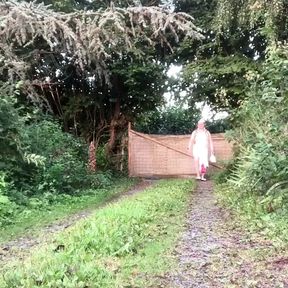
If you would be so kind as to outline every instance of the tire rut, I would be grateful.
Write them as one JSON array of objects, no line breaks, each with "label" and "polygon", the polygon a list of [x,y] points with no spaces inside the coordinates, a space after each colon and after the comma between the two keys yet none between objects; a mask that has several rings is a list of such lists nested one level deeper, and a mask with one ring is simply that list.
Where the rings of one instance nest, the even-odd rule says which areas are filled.
[{"label": "tire rut", "polygon": [[131,189],[123,193],[116,195],[106,202],[100,205],[96,208],[92,208],[80,211],[61,220],[50,224],[42,228],[38,236],[32,235],[31,236],[27,235],[24,236],[0,245],[0,266],[11,260],[16,259],[21,260],[29,255],[30,251],[45,243],[51,241],[54,235],[61,232],[77,223],[79,221],[88,217],[93,213],[98,210],[108,205],[119,201],[126,197],[129,197],[133,195],[141,192],[152,185],[156,181],[152,180],[143,180]]}]

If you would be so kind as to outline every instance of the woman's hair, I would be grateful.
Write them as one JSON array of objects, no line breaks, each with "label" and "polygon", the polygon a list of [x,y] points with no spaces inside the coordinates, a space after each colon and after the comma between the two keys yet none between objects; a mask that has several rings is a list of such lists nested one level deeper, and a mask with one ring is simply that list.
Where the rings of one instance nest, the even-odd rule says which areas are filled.
[{"label": "woman's hair", "polygon": [[205,120],[206,119],[202,118],[198,121],[198,124],[205,124]]}]

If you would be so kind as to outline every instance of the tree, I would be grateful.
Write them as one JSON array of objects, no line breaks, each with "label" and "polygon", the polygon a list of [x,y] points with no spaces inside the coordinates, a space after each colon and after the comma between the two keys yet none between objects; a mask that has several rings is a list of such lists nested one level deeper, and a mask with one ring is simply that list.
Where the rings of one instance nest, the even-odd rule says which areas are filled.
[{"label": "tree", "polygon": [[175,45],[185,37],[200,38],[201,35],[193,24],[189,15],[182,13],[171,13],[167,10],[157,7],[139,7],[117,8],[112,4],[108,8],[95,11],[86,11],[80,10],[76,12],[63,14],[49,9],[42,4],[5,2],[0,5],[3,28],[0,37],[0,49],[2,54],[1,67],[2,77],[11,81],[21,79],[25,81],[23,86],[32,101],[41,103],[45,102],[47,107],[62,119],[66,130],[74,130],[77,135],[81,134],[89,141],[96,141],[96,146],[105,132],[109,131],[108,151],[112,151],[114,147],[117,131],[127,125],[127,121],[132,120],[142,111],[152,109],[161,101],[160,94],[163,90],[165,78],[163,74],[167,66],[163,60],[165,56],[171,54]]},{"label": "tree", "polygon": [[52,11],[42,4],[5,2],[1,4],[2,30],[0,39],[2,56],[2,70],[22,75],[24,80],[28,62],[35,63],[42,54],[49,53],[54,54],[59,53],[64,54],[64,60],[71,58],[73,64],[82,71],[88,66],[98,78],[110,84],[107,66],[110,60],[121,59],[128,53],[139,56],[146,47],[154,48],[157,44],[172,50],[172,45],[185,33],[187,37],[200,38],[201,36],[197,29],[191,21],[192,19],[189,15],[181,13],[174,13],[155,7],[130,7],[125,9],[112,6],[104,10],[63,14]]},{"label": "tree", "polygon": [[[55,11],[59,11],[68,13],[77,10],[93,10],[95,11],[101,8],[104,9],[108,7],[113,3],[115,6],[119,7],[126,8],[130,6],[158,6],[164,3],[160,0],[119,0],[115,1],[109,0],[96,0],[92,1],[84,0],[47,0],[41,1],[43,0],[37,0],[36,3],[43,3],[46,5],[51,5]],[[30,0],[26,0],[26,2],[31,2]]]},{"label": "tree", "polygon": [[[197,127],[197,124],[201,116],[200,110],[196,109],[179,107],[165,107],[167,108],[158,109],[150,112],[144,113],[137,120],[135,124],[135,129],[140,132],[151,134],[178,135],[182,135],[189,134]],[[223,119],[217,120],[211,119],[208,121],[206,121],[206,126],[208,130],[212,133],[222,133],[229,129],[230,127],[228,119]]]},{"label": "tree", "polygon": [[187,40],[182,43],[177,55],[178,55],[177,62],[183,66],[182,83],[182,89],[187,93],[186,99],[191,107],[197,102],[205,101],[217,110],[230,110],[238,107],[245,97],[245,92],[246,82],[243,76],[250,70],[256,71],[263,60],[266,43],[265,39],[259,32],[256,27],[239,27],[232,16],[230,23],[224,28],[219,28],[217,20],[219,19],[217,13],[218,1],[210,0],[201,1],[193,0],[186,0],[182,1],[175,1],[176,11],[184,11],[192,15],[195,19],[196,25],[203,29],[204,40]]},{"label": "tree", "polygon": [[232,21],[234,22],[237,27],[241,28],[254,27],[259,28],[259,32],[263,34],[270,41],[282,41],[287,39],[288,17],[287,13],[288,9],[288,4],[286,0],[279,0],[267,1],[263,0],[251,1],[246,0],[242,1],[230,0],[219,0],[217,8],[217,16],[216,20],[218,31],[225,29],[230,26]]},{"label": "tree", "polygon": [[287,205],[287,147],[288,143],[287,130],[288,100],[287,71],[288,60],[287,47],[287,13],[288,5],[287,1],[278,0],[272,1],[244,1],[222,0],[218,2],[217,19],[218,34],[225,30],[230,34],[229,28],[232,21],[239,30],[255,29],[263,38],[266,48],[262,56],[262,62],[257,72],[251,70],[245,75],[246,83],[245,93],[246,97],[237,110],[233,112],[234,124],[231,136],[237,145],[238,152],[228,179],[228,189],[234,194],[242,198],[253,193],[261,197],[261,205],[270,213]]},{"label": "tree", "polygon": [[160,110],[156,110],[146,113],[142,114],[136,123],[135,128],[136,130],[141,132],[150,134],[179,135],[190,134],[196,125],[200,117],[200,111],[195,109],[184,109],[180,107],[171,107],[164,109]]}]

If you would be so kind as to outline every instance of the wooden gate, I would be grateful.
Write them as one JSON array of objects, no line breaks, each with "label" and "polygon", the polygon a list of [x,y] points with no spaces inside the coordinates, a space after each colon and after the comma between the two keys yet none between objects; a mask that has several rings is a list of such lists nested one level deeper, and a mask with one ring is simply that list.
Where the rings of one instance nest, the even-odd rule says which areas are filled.
[{"label": "wooden gate", "polygon": [[[187,176],[196,174],[195,167],[194,167],[191,154],[187,151],[190,135],[149,135],[137,132],[129,128],[128,158],[129,172],[130,176],[135,177],[151,177],[155,176],[160,177]],[[225,139],[223,134],[212,134],[212,138],[216,157],[218,161],[223,161],[231,159],[233,155],[232,148],[232,144]]]}]

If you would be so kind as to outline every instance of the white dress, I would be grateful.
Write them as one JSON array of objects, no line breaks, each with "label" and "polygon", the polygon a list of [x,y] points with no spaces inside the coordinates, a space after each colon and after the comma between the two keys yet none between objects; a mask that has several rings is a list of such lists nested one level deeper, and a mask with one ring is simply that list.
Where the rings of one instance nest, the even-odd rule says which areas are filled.
[{"label": "white dress", "polygon": [[195,139],[193,147],[193,156],[194,158],[199,160],[199,168],[203,167],[202,166],[202,164],[207,168],[209,165],[209,132],[206,130],[196,130],[192,133],[195,133],[194,139]]}]

